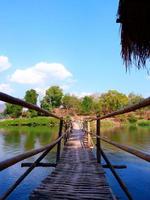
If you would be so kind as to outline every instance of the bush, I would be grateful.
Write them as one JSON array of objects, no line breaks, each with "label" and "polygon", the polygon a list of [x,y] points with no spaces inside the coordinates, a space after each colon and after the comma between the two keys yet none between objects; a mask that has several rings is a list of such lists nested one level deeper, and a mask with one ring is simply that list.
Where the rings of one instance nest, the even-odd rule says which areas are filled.
[{"label": "bush", "polygon": [[150,126],[150,120],[139,120],[138,123],[139,126]]},{"label": "bush", "polygon": [[135,115],[132,115],[128,116],[128,119],[129,123],[136,123],[137,121],[137,117]]},{"label": "bush", "polygon": [[49,117],[35,117],[31,118],[22,118],[12,119],[0,121],[0,126],[54,126],[58,124],[60,122],[57,119]]}]

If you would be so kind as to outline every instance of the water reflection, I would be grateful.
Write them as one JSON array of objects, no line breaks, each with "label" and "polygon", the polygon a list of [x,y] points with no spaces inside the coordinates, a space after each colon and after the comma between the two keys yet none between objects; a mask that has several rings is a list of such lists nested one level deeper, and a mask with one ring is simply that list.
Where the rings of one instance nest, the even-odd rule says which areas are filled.
[{"label": "water reflection", "polygon": [[[134,199],[139,200],[146,200],[150,199],[150,163],[149,163],[138,158],[137,157],[125,152],[102,141],[102,145],[109,158],[112,163],[117,165],[123,164],[127,165],[127,169],[123,170],[117,170],[120,176],[127,186]],[[104,129],[102,131],[102,135],[109,138],[109,139],[118,143],[130,146],[143,151],[150,154],[150,127],[143,127],[129,126],[131,127],[126,127],[107,129],[108,130]],[[116,196],[118,196],[120,200],[125,200],[127,199],[123,192],[121,190],[116,181],[110,172],[110,170],[106,170],[106,174],[110,184]]]},{"label": "water reflection", "polygon": [[[140,150],[142,150],[148,153],[150,153],[150,127],[144,127],[128,126],[130,127],[126,127],[114,128],[102,130],[102,136],[108,137],[111,140],[119,143],[120,144],[124,144],[129,146],[134,147]],[[104,142],[103,144],[105,144]],[[105,145],[104,146],[105,148]]]},{"label": "water reflection", "polygon": [[[56,127],[52,128],[48,127],[42,127],[44,126],[40,127],[14,127],[4,128],[0,129],[0,161],[4,160],[20,153],[46,145],[50,143],[57,138],[58,128]],[[11,195],[8,199],[13,200],[19,200],[17,199],[23,200],[28,199],[28,196],[30,193],[41,181],[43,179],[49,174],[52,169],[53,168],[36,168],[22,183]],[[25,168],[21,168],[20,166],[21,162],[5,170],[0,173],[0,195],[5,191],[6,191],[9,186],[13,184],[18,177],[25,171]],[[56,148],[54,148],[43,160],[43,162],[55,162]],[[39,155],[32,157],[31,157],[25,160],[25,162],[33,162],[38,156]]]},{"label": "water reflection", "polygon": [[[0,159],[1,161],[23,152],[33,149],[37,148],[50,143],[55,140],[57,136],[58,128],[40,127],[14,127],[10,128],[0,129]],[[150,182],[150,164],[122,151],[117,148],[103,142],[102,144],[105,151],[113,164],[125,164],[129,167],[124,170],[118,170],[120,175],[127,185],[130,191],[133,195],[134,199],[139,200],[146,200],[150,199],[150,192],[149,188]],[[139,127],[131,126],[129,127],[125,127],[106,129],[102,129],[102,135],[109,138],[113,141],[130,146],[135,147],[145,152],[150,153],[150,128],[146,127],[143,128]],[[24,200],[28,199],[28,196],[31,191],[40,184],[41,180],[45,178],[49,174],[52,169],[50,168],[36,168],[22,183],[12,194],[8,200]],[[0,195],[26,170],[20,167],[20,163],[19,163],[5,170],[0,173]],[[116,195],[120,197],[120,199],[125,200],[125,196],[122,194],[120,189],[114,179],[111,175],[109,170],[106,170],[110,183]],[[43,161],[44,162],[55,162],[55,156],[56,148],[51,151]],[[31,162],[35,160],[36,156],[25,160],[25,162]]]},{"label": "water reflection", "polygon": [[35,148],[36,144],[39,143],[38,147],[39,146],[42,146],[47,144],[49,143],[57,137],[57,134],[54,134],[57,132],[57,128],[53,128],[45,127],[10,127],[12,128],[0,129],[0,138],[3,140],[4,144],[4,148],[11,148],[13,154],[13,148],[17,149],[22,152],[23,151],[27,151]]}]

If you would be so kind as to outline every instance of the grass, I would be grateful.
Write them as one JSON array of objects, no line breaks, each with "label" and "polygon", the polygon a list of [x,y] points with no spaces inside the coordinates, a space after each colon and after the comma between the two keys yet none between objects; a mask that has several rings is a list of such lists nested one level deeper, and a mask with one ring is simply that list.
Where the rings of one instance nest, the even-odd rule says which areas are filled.
[{"label": "grass", "polygon": [[[108,120],[102,120],[101,123],[101,128],[110,128],[115,127],[115,123],[113,121],[106,119]],[[90,123],[91,131],[95,131],[96,127],[95,121]]]},{"label": "grass", "polygon": [[1,127],[4,126],[54,126],[58,124],[60,122],[57,119],[49,117],[35,117],[33,118],[22,118],[12,119],[4,120],[0,121],[0,125]]},{"label": "grass", "polygon": [[108,128],[113,127],[115,126],[115,123],[112,121],[107,119],[108,120],[102,120],[101,122],[101,126],[104,127],[110,127]]},{"label": "grass", "polygon": [[137,124],[140,126],[150,126],[150,120],[138,120]]}]

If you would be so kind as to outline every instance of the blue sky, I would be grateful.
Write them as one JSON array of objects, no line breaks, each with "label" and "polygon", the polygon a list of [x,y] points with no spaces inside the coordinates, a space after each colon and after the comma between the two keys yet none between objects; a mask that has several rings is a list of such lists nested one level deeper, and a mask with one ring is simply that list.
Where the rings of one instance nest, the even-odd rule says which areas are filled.
[{"label": "blue sky", "polygon": [[1,9],[0,14],[0,24],[1,28],[0,35],[0,91],[9,93],[17,97],[23,97],[26,90],[32,88],[36,89],[41,93],[51,85],[58,85],[62,87],[66,93],[69,92],[79,94],[101,93],[110,89],[114,89],[127,94],[131,92],[138,94],[142,94],[144,97],[148,97],[150,92],[150,78],[145,70],[138,71],[134,66],[127,74],[120,55],[120,37],[119,26],[116,22],[116,17],[118,0],[31,0],[0,0]]}]

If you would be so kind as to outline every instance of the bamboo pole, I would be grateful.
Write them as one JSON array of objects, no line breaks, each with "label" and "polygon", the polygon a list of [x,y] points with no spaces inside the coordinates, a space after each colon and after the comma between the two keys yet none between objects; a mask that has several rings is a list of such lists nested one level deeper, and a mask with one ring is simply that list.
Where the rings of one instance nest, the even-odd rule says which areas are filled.
[{"label": "bamboo pole", "polygon": [[108,114],[101,117],[95,117],[91,118],[93,117],[87,119],[87,120],[91,120],[91,121],[99,119],[101,120],[104,119],[115,116],[122,114],[128,113],[136,110],[150,105],[150,97],[149,97],[145,99],[136,104],[129,106],[128,106],[124,108],[113,112]]},{"label": "bamboo pole", "polygon": [[115,177],[118,182],[120,186],[123,190],[127,196],[129,200],[133,200],[133,199],[126,186],[115,170],[113,166],[111,164],[109,160],[101,148],[100,149],[101,153],[105,161],[109,167],[111,171]]},{"label": "bamboo pole", "polygon": [[[98,136],[96,139],[96,148],[97,162],[100,163],[101,163],[101,159],[100,146],[101,146],[100,143],[100,139]],[[100,136],[100,120],[101,119],[97,118],[96,123],[96,135]]]},{"label": "bamboo pole", "polygon": [[150,154],[148,154],[139,150],[135,149],[135,148],[120,144],[119,144],[115,142],[113,142],[103,137],[95,135],[95,136],[99,138],[103,141],[110,144],[123,150],[136,156],[146,161],[150,162]]},{"label": "bamboo pole", "polygon": [[31,109],[44,114],[44,115],[53,117],[59,119],[60,119],[62,118],[54,114],[49,112],[49,111],[43,109],[33,104],[29,103],[26,102],[18,98],[13,97],[4,93],[0,92],[0,100],[5,102],[13,104],[22,106],[26,108]]},{"label": "bamboo pole", "polygon": [[21,161],[25,159],[40,153],[50,148],[53,148],[64,136],[65,135],[67,134],[65,133],[62,135],[56,140],[52,142],[52,143],[40,148],[26,152],[22,154],[18,155],[4,161],[0,162],[0,171],[1,171]]},{"label": "bamboo pole", "polygon": [[[57,150],[56,159],[56,163],[60,160],[61,146],[61,140],[59,140],[59,142],[57,144]],[[63,124],[63,120],[60,120],[59,128],[58,137],[58,138],[61,137],[62,133]]]},{"label": "bamboo pole", "polygon": [[30,173],[40,162],[49,152],[56,144],[53,146],[51,146],[43,152],[37,160],[33,163],[31,165],[16,181],[10,188],[9,186],[9,188],[3,195],[0,199],[3,200],[5,200],[16,188],[25,178],[29,173],[30,175]]}]

